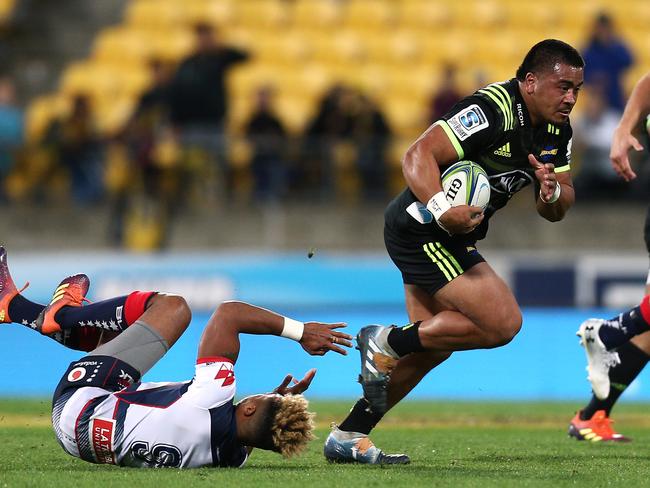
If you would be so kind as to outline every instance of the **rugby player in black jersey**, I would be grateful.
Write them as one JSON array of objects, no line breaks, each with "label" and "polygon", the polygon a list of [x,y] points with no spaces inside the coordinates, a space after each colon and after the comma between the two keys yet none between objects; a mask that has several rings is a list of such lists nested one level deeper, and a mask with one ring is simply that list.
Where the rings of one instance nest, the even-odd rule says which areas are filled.
[{"label": "rugby player in black jersey", "polygon": [[[589,403],[574,416],[569,425],[569,434],[579,440],[587,440],[592,442],[613,441],[628,441],[628,438],[616,432],[612,427],[609,415],[619,397],[644,368],[650,358],[650,272],[645,291],[646,295],[639,306],[626,311],[609,320],[591,319],[582,324],[578,333],[587,353],[589,376],[593,390],[593,395]],[[641,152],[644,148],[636,137],[640,132],[650,133],[650,72],[637,82],[627,103],[621,119],[613,137],[610,156],[615,171],[628,182],[637,176],[631,167],[628,155],[631,148]],[[644,236],[647,249],[650,255],[650,206],[646,215]]]},{"label": "rugby player in black jersey", "polygon": [[[410,324],[404,327],[367,326],[356,336],[362,359],[361,381],[365,395],[353,407],[347,418],[332,431],[325,444],[324,455],[330,461],[381,464],[410,462],[407,455],[386,455],[369,441],[368,434],[384,414],[410,392],[429,371],[447,359],[454,351],[499,347],[511,341],[523,325],[520,309],[510,289],[485,261],[476,248],[476,241],[486,237],[489,220],[515,193],[533,184],[538,214],[550,221],[560,221],[575,200],[570,172],[571,130],[569,117],[583,82],[584,61],[573,47],[561,41],[549,39],[534,45],[525,57],[514,79],[486,86],[457,104],[440,120],[427,129],[408,150],[402,161],[403,173],[408,187],[389,204],[385,213],[385,242],[388,253],[402,274]],[[450,165],[464,159],[475,161],[488,173],[491,187],[491,198],[487,209],[469,206],[450,207],[442,190],[440,174]]]}]

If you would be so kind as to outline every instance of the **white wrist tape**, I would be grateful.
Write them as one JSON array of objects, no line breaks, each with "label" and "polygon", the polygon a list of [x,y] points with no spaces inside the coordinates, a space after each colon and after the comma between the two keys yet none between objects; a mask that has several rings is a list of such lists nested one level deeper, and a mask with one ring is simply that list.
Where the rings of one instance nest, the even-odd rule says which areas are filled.
[{"label": "white wrist tape", "polygon": [[304,323],[285,317],[284,318],[284,323],[282,333],[281,331],[281,336],[297,341],[300,341],[303,335],[304,329]]},{"label": "white wrist tape", "polygon": [[433,215],[434,218],[437,222],[441,216],[451,208],[451,205],[445,196],[444,192],[441,191],[432,196],[432,197],[427,204],[426,207]]},{"label": "white wrist tape", "polygon": [[[554,192],[550,199],[547,201],[542,198],[542,202],[549,204],[555,203],[559,198],[561,194],[561,184],[556,182],[556,184]],[[540,199],[541,197],[541,189],[540,191]]]}]

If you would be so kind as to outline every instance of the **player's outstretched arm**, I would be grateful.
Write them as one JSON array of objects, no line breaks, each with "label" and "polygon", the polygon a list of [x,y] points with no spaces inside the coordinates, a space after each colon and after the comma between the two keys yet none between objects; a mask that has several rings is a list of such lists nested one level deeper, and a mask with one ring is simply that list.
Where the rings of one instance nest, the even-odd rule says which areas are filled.
[{"label": "player's outstretched arm", "polygon": [[627,181],[633,180],[637,176],[631,168],[628,155],[630,148],[634,148],[637,152],[643,150],[643,147],[633,133],[642,118],[650,114],[650,73],[648,73],[637,82],[627,103],[624,112],[617,128],[614,133],[610,153],[611,162],[613,167],[618,174]]},{"label": "player's outstretched arm", "polygon": [[537,198],[537,210],[539,215],[552,222],[561,221],[575,201],[575,195],[572,180],[569,172],[555,173],[553,164],[549,163],[540,163],[531,153],[528,157],[530,165],[535,169],[535,175],[538,181],[540,189]]},{"label": "player's outstretched arm", "polygon": [[351,336],[335,329],[347,326],[342,323],[335,323],[331,324],[316,322],[301,323],[265,309],[247,303],[235,301],[229,301],[221,304],[213,314],[204,331],[200,342],[198,354],[198,358],[221,356],[236,361],[240,350],[239,333],[260,334],[281,336],[293,339],[299,342],[305,351],[312,355],[323,355],[329,351],[333,351],[343,355],[348,354],[343,347],[351,347]]}]

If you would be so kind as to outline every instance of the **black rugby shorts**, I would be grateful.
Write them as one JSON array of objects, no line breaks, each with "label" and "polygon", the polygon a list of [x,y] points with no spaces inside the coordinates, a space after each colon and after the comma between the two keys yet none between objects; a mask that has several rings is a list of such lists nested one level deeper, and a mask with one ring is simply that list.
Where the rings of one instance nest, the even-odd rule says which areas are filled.
[{"label": "black rugby shorts", "polygon": [[485,261],[474,245],[434,235],[428,239],[424,239],[420,236],[416,237],[407,233],[401,235],[385,225],[384,230],[384,239],[386,248],[390,257],[400,271],[405,284],[417,285],[431,295],[434,294],[448,283],[475,265]]}]

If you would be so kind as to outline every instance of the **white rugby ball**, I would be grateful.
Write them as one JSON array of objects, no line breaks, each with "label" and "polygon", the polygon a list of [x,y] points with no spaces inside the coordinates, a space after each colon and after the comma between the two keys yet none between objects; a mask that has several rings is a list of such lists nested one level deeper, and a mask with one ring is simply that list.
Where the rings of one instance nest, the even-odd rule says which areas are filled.
[{"label": "white rugby ball", "polygon": [[444,193],[451,206],[466,205],[477,206],[486,209],[490,199],[490,186],[488,177],[484,169],[475,162],[464,160],[456,163],[452,165],[442,174],[441,179]]}]

